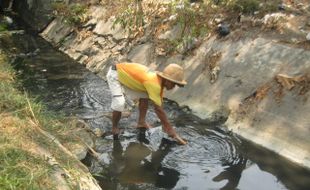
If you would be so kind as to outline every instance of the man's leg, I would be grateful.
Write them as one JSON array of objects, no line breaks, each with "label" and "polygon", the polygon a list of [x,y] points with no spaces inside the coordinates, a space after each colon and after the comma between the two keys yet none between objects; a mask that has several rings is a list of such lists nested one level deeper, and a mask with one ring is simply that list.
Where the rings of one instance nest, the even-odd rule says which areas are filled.
[{"label": "man's leg", "polygon": [[144,98],[140,98],[139,101],[139,111],[138,126],[136,127],[140,128],[144,128],[148,129],[152,127],[151,126],[145,122],[145,119],[148,107],[148,99]]},{"label": "man's leg", "polygon": [[118,124],[121,118],[122,112],[117,111],[113,111],[112,116],[112,130],[113,138],[114,140],[118,140],[119,131]]},{"label": "man's leg", "polygon": [[125,104],[125,99],[123,93],[122,87],[119,81],[118,80],[118,76],[117,71],[112,69],[112,67],[111,67],[108,72],[107,75],[107,80],[112,96],[111,109],[113,110],[112,115],[112,129],[113,139],[116,140],[118,139],[118,136],[120,132],[118,126],[118,124],[121,118],[122,112],[123,110],[124,112]]}]

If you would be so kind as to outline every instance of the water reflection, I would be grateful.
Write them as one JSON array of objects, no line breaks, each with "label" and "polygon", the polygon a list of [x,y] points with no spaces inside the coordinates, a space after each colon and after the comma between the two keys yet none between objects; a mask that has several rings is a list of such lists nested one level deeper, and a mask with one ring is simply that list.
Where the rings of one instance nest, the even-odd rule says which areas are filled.
[{"label": "water reflection", "polygon": [[219,189],[223,190],[227,190],[236,189],[236,188],[238,185],[243,171],[246,167],[247,161],[248,160],[242,157],[239,157],[239,159],[229,163],[225,163],[223,164],[224,170],[215,177],[214,176],[213,181],[218,182],[224,180],[228,180],[228,182],[221,188]]},{"label": "water reflection", "polygon": [[176,143],[165,138],[162,139],[158,148],[156,151],[153,151],[144,143],[149,141],[145,137],[144,133],[138,133],[138,142],[130,142],[124,152],[122,145],[120,141],[114,141],[113,144],[112,157],[109,169],[118,179],[121,184],[141,184],[146,183],[154,185],[157,187],[170,189],[174,187],[177,183],[180,177],[180,172],[174,169],[167,167],[162,164],[162,161]]}]

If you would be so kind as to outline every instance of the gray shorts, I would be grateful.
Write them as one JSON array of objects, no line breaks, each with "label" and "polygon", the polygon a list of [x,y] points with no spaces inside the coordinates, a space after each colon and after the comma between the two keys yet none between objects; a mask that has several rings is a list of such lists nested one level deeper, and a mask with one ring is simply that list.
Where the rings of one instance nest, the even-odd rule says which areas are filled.
[{"label": "gray shorts", "polygon": [[130,105],[130,106],[134,105],[134,101],[138,100],[141,98],[148,98],[148,94],[145,92],[134,91],[123,85],[119,82],[118,77],[117,71],[110,68],[107,74],[107,80],[112,97],[111,109],[115,111],[119,111],[121,112],[125,111],[128,107],[126,103]]}]

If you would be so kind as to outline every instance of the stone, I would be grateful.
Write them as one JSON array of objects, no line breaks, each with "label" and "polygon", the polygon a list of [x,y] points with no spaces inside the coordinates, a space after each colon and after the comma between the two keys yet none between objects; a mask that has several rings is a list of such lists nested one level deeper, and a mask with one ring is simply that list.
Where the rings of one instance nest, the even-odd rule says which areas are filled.
[{"label": "stone", "polygon": [[39,0],[34,1],[26,0],[28,1],[25,0],[21,1],[14,1],[14,11],[18,12],[20,18],[23,18],[25,22],[29,25],[31,25],[34,30],[39,31],[43,30],[51,21],[51,20],[55,17],[51,16],[52,5],[53,1]]},{"label": "stone", "polygon": [[230,28],[228,24],[219,24],[218,28],[218,32],[220,36],[225,36],[229,34],[230,32]]},{"label": "stone", "polygon": [[114,25],[113,24],[114,20],[112,18],[107,21],[102,20],[98,20],[97,23],[97,24],[94,30],[94,33],[98,34],[96,35],[109,36],[113,36],[114,39],[118,41],[125,39],[126,39],[127,36],[125,30],[119,25],[115,25],[114,27],[110,27]]},{"label": "stone", "polygon": [[98,137],[102,137],[105,133],[102,129],[98,128],[97,127],[94,131],[94,134]]},{"label": "stone", "polygon": [[134,62],[140,63],[147,64],[151,63],[151,57],[153,50],[154,52],[154,47],[152,43],[146,43],[148,44],[143,44],[136,46],[132,49],[128,55],[128,59],[132,60]]},{"label": "stone", "polygon": [[181,25],[175,25],[172,29],[167,31],[164,33],[159,35],[158,39],[165,40],[170,39],[168,40],[173,40],[177,39],[181,36],[182,30]]},{"label": "stone", "polygon": [[279,4],[278,6],[278,10],[282,11],[286,10],[286,8],[285,4],[281,3],[283,4]]},{"label": "stone", "polygon": [[50,23],[40,35],[46,40],[55,43],[53,44],[58,44],[62,43],[66,36],[68,36],[70,32],[71,34],[72,28],[72,27],[68,25],[64,25],[62,19],[58,18],[56,18]]}]

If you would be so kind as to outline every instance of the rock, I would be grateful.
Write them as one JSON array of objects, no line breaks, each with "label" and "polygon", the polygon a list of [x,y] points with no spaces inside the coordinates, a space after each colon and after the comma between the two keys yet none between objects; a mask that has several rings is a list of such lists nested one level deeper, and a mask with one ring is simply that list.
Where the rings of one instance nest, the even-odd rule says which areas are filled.
[{"label": "rock", "polygon": [[223,18],[215,18],[214,21],[216,24],[221,24],[219,23],[223,22]]},{"label": "rock", "polygon": [[231,112],[230,109],[224,106],[220,106],[218,110],[215,110],[215,111],[211,113],[210,120],[214,123],[219,123],[217,124],[223,123],[227,120],[230,113]]},{"label": "rock", "polygon": [[168,21],[175,21],[177,19],[177,15],[175,14],[171,15],[167,20]]},{"label": "rock", "polygon": [[212,85],[215,81],[216,81],[218,77],[218,73],[220,72],[220,67],[218,66],[216,66],[211,70],[210,75],[210,81]]},{"label": "rock", "polygon": [[0,23],[3,23],[8,25],[12,25],[13,23],[13,21],[10,17],[6,16],[2,16],[2,19],[0,14]]},{"label": "rock", "polygon": [[282,13],[271,13],[273,14],[268,14],[263,17],[262,21],[265,26],[267,27],[265,28],[271,28],[275,26],[280,20],[285,19],[286,15]]},{"label": "rock", "polygon": [[177,49],[178,52],[182,54],[183,54],[195,48],[199,42],[197,38],[191,38],[187,40],[183,40],[182,46],[181,44]]},{"label": "rock", "polygon": [[174,26],[173,27],[172,29],[167,31],[164,33],[159,35],[158,38],[158,39],[165,40],[174,40],[180,38],[182,33],[182,28],[180,24],[178,24]]},{"label": "rock", "polygon": [[304,9],[306,6],[302,3],[298,3],[296,6],[297,9]]},{"label": "rock", "polygon": [[230,28],[228,24],[219,24],[218,28],[218,32],[220,36],[225,36],[229,34],[230,32]]},{"label": "rock", "polygon": [[241,23],[252,22],[253,18],[252,18],[248,16],[240,15],[239,18],[239,20]]},{"label": "rock", "polygon": [[128,55],[128,59],[132,60],[134,62],[147,64],[151,63],[152,53],[154,50],[154,45],[151,43],[146,43],[148,44],[143,44],[135,46],[129,53]]},{"label": "rock", "polygon": [[107,21],[103,20],[97,20],[97,24],[93,32],[98,35],[105,36],[113,36],[113,39],[117,41],[120,41],[127,38],[127,36],[126,31],[122,28],[120,24],[117,24],[113,27],[112,27],[115,20],[113,19],[115,18],[111,18]]},{"label": "rock", "polygon": [[291,42],[296,44],[297,43],[299,42],[298,39],[294,38],[293,39],[292,37]]},{"label": "rock", "polygon": [[[53,42],[53,44],[59,44],[61,45],[66,43],[64,43],[65,41],[63,40],[67,40],[71,42],[69,35],[72,32],[73,28],[73,27],[69,25],[65,25],[61,23],[63,23],[63,19],[61,18],[56,18],[50,23],[40,35],[45,39],[48,41]],[[70,37],[73,38],[73,37],[74,36]]]},{"label": "rock", "polygon": [[93,149],[91,148],[94,147],[94,142],[91,133],[85,129],[80,129],[82,130],[77,130],[73,132],[72,136],[76,138],[77,138],[78,142],[77,143],[67,144],[67,145],[72,153],[77,156],[78,159],[81,160],[85,158],[89,149]]},{"label": "rock", "polygon": [[97,127],[94,131],[94,134],[98,137],[102,137],[105,133],[102,129],[98,128]]},{"label": "rock", "polygon": [[14,1],[14,3],[13,7],[14,11],[18,12],[20,18],[23,18],[24,22],[31,26],[34,30],[39,31],[43,30],[46,26],[49,22],[50,23],[53,18],[51,15],[52,4],[53,2],[52,1],[40,0],[32,1],[34,0],[28,1],[30,0],[24,1],[25,0],[21,1]]},{"label": "rock", "polygon": [[283,4],[279,4],[278,6],[278,10],[282,11],[286,10],[286,6]]}]

